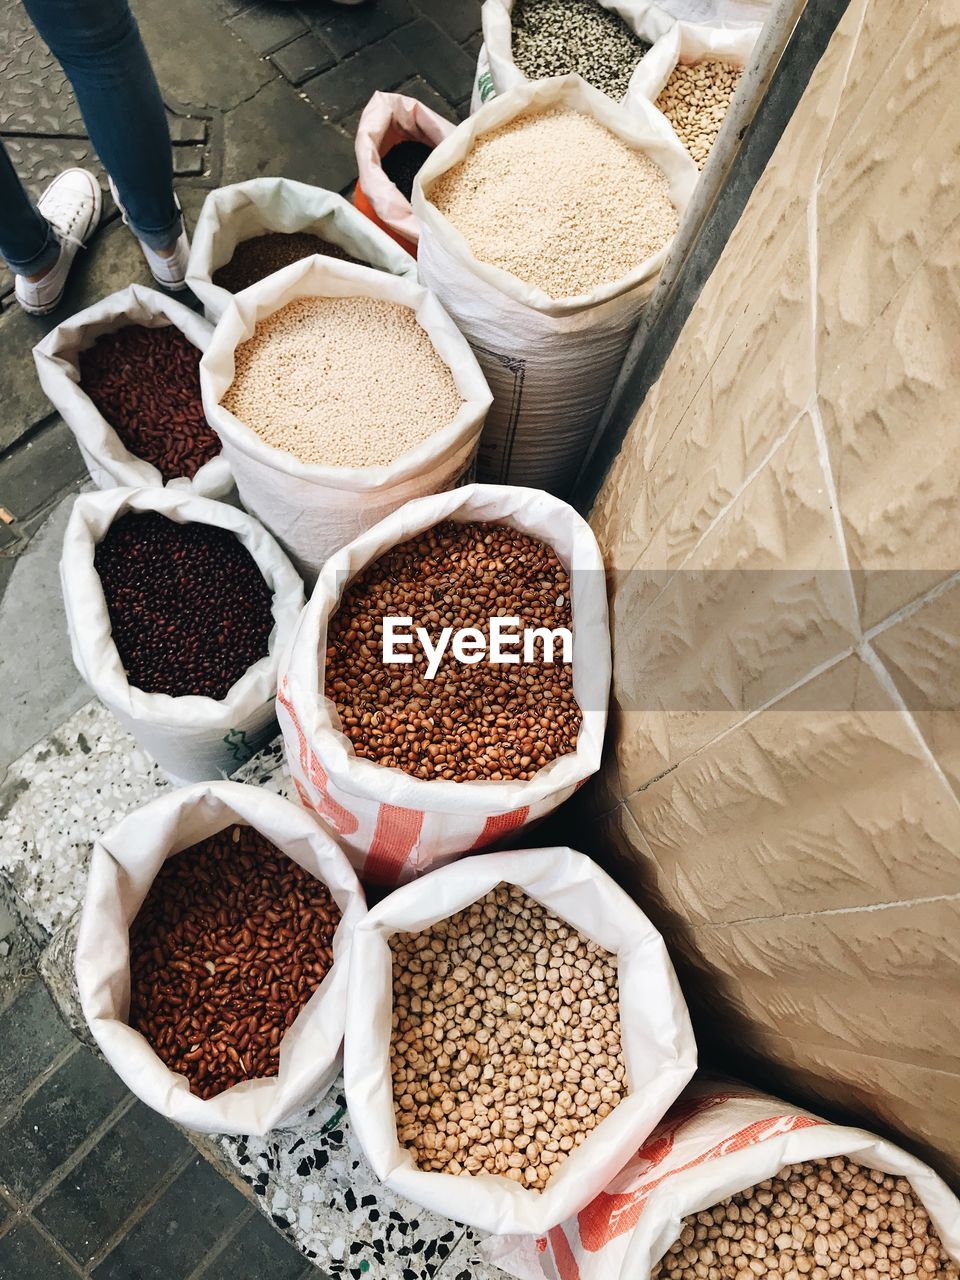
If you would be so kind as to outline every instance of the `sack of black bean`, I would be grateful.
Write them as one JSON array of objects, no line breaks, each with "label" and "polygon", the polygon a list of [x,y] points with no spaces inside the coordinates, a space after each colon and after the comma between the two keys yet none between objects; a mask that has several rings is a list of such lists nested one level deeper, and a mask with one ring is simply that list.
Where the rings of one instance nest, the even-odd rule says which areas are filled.
[{"label": "sack of black bean", "polygon": [[591,859],[566,847],[506,851],[467,859],[398,889],[374,908],[354,932],[349,1004],[372,1011],[347,1023],[343,1077],[353,1128],[375,1172],[392,1190],[450,1218],[490,1232],[545,1232],[582,1208],[623,1167],[692,1077],[697,1054],[687,1010],[662,938],[641,910]]},{"label": "sack of black bean", "polygon": [[606,719],[610,662],[605,575],[599,549],[590,527],[571,507],[545,493],[521,488],[473,485],[410,502],[328,560],[281,664],[278,710],[287,759],[302,800],[330,825],[365,882],[394,885],[463,854],[500,845],[520,828],[549,814],[599,767]]},{"label": "sack of black bean", "polygon": [[934,1170],[888,1140],[861,1129],[834,1124],[800,1108],[734,1083],[699,1078],[692,1084],[620,1172],[588,1205],[543,1236],[507,1236],[483,1242],[483,1256],[520,1280],[702,1280],[714,1276],[752,1280],[960,1280],[960,1202]]},{"label": "sack of black bean", "polygon": [[233,491],[233,479],[218,438],[205,420],[199,382],[199,363],[212,335],[212,326],[182,303],[154,289],[132,285],[84,309],[50,331],[33,350],[41,388],[73,432],[93,482],[100,488],[162,486],[221,499]]},{"label": "sack of black bean", "polygon": [[251,516],[230,506],[168,489],[113,489],[77,498],[65,534],[60,574],[74,663],[92,690],[174,781],[196,781],[230,775],[275,733],[275,699],[279,651],[290,636],[304,601],[302,581],[276,542]]},{"label": "sack of black bean", "polygon": [[105,1058],[136,1096],[174,1122],[199,1131],[260,1135],[295,1118],[329,1086],[339,1069],[347,1003],[347,973],[352,932],[365,910],[364,895],[345,857],[309,812],[262,788],[221,781],[202,783],[167,793],[131,814],[95,843],[77,940],[76,973],[83,1014]]},{"label": "sack of black bean", "polygon": [[193,234],[187,277],[189,286],[204,305],[206,318],[216,323],[235,294],[285,266],[315,254],[364,264],[395,275],[416,278],[415,262],[400,244],[362,215],[337,193],[282,177],[260,177],[211,191],[205,200]]}]

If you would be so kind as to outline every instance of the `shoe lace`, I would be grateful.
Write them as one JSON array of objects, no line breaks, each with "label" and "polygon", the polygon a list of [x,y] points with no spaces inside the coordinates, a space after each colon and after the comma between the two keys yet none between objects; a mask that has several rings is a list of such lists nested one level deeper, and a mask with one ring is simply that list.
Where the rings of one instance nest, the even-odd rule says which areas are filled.
[{"label": "shoe lace", "polygon": [[75,198],[70,199],[53,194],[45,203],[44,216],[60,239],[81,248],[85,247],[83,240],[72,233],[72,228],[84,212],[82,205],[78,204]]}]

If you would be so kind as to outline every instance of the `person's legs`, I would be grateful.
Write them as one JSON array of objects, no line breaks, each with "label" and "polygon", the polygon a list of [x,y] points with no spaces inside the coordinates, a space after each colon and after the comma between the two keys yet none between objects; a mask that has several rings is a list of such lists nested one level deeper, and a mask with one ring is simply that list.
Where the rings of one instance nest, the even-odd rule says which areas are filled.
[{"label": "person's legs", "polygon": [[50,225],[30,200],[17,175],[6,151],[0,142],[0,254],[13,272],[27,277],[42,273],[56,261],[59,255],[60,245]]},{"label": "person's legs", "polygon": [[72,83],[91,140],[116,185],[131,229],[148,248],[164,251],[172,247],[182,232],[182,218],[174,199],[171,145],[165,112],[156,79],[127,0],[24,0],[26,11]]}]

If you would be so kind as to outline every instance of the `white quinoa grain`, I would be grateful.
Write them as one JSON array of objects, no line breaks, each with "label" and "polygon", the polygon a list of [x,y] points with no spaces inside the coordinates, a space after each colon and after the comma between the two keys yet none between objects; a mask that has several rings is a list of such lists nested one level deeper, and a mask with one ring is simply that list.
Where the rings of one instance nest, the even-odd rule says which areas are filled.
[{"label": "white quinoa grain", "polygon": [[289,452],[304,463],[353,467],[386,465],[452,421],[463,402],[452,376],[410,308],[384,300],[361,297],[333,298],[311,297],[294,300],[256,325],[254,335],[235,350],[235,377],[223,398],[222,405],[272,446]]},{"label": "white quinoa grain", "polygon": [[702,170],[707,160],[742,74],[742,69],[720,59],[707,58],[692,64],[678,64],[654,104],[666,116],[698,167]]},{"label": "white quinoa grain", "polygon": [[539,114],[523,113],[503,127],[478,138],[467,157],[436,180],[425,195],[465,238],[477,260],[502,268],[554,298],[571,297],[624,277],[664,246],[678,229],[679,217],[670,197],[668,178],[656,164],[585,113],[557,108]]}]

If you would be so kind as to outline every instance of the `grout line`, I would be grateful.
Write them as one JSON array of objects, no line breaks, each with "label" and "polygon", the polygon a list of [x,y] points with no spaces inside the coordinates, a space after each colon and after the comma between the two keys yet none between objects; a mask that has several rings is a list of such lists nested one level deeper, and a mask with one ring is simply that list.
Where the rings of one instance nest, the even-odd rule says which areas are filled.
[{"label": "grout line", "polygon": [[945,902],[960,902],[960,893],[952,893],[900,900],[888,901],[860,906],[828,908],[819,911],[799,912],[787,912],[771,915],[745,917],[727,921],[684,922],[684,928],[694,932],[728,928],[745,924],[773,922],[778,923],[788,920],[799,919],[811,919],[844,915],[857,915],[909,906],[930,905]]},{"label": "grout line", "polygon": [[[111,1236],[104,1242],[86,1265],[92,1271],[129,1235],[196,1158],[196,1154],[192,1149],[172,1166],[149,1195],[143,1198]],[[136,1100],[131,1096],[131,1106]]]},{"label": "grout line", "polygon": [[6,1125],[26,1104],[43,1085],[82,1048],[78,1040],[73,1043],[54,1057],[25,1088],[19,1095],[0,1112],[0,1128]]},{"label": "grout line", "polygon": [[134,1104],[135,1098],[131,1095],[115,1107],[99,1125],[63,1159],[39,1190],[26,1201],[27,1210],[32,1213],[51,1191],[69,1176],[86,1155],[96,1146],[99,1141]]},{"label": "grout line", "polygon": [[[866,630],[863,634],[863,639],[867,644],[893,626],[911,617],[948,591],[952,589],[960,583],[960,571],[951,574],[932,588],[900,608],[886,618]],[[918,570],[919,573],[936,571]]]},{"label": "grout line", "polygon": [[49,1231],[43,1224],[30,1215],[26,1214],[19,1220],[28,1222],[37,1232],[60,1259],[66,1262],[69,1269],[68,1274],[78,1277],[83,1277],[87,1274],[57,1239]]},{"label": "grout line", "polygon": [[197,1265],[182,1280],[201,1280],[204,1273],[209,1265],[222,1255],[226,1248],[240,1232],[260,1211],[254,1206],[249,1204],[247,1211],[240,1215],[211,1247]]}]

